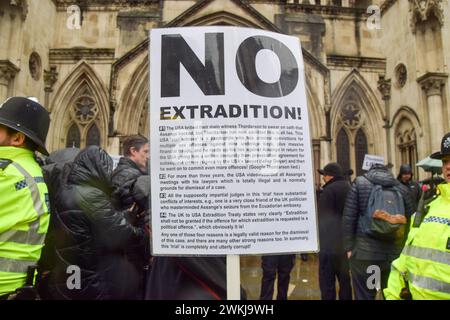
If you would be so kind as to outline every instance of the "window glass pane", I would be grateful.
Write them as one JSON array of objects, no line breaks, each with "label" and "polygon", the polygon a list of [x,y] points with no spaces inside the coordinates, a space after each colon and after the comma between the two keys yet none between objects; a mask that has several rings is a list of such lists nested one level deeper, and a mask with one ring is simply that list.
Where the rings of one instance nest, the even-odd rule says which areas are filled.
[{"label": "window glass pane", "polygon": [[101,146],[100,145],[100,132],[96,124],[93,124],[88,131],[87,136],[86,142],[86,146],[93,145]]},{"label": "window glass pane", "polygon": [[76,124],[72,124],[67,134],[66,145],[67,148],[75,147],[79,148],[80,146],[80,133],[78,128]]},{"label": "window glass pane", "polygon": [[347,135],[344,129],[341,129],[338,134],[336,142],[337,162],[341,165],[344,170],[349,170],[350,168],[350,151],[349,140]]},{"label": "window glass pane", "polygon": [[356,168],[356,172],[358,176],[363,174],[364,172],[362,169],[362,167],[365,155],[368,153],[368,149],[366,136],[363,131],[362,129],[359,129],[356,136],[355,143],[355,152]]}]

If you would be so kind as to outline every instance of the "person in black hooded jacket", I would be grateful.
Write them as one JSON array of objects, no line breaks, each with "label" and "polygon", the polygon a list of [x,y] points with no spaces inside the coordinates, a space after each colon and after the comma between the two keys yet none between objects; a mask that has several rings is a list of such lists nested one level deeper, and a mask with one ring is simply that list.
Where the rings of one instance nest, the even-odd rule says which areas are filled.
[{"label": "person in black hooded jacket", "polygon": [[421,190],[419,184],[415,181],[413,179],[413,172],[411,166],[408,164],[403,164],[400,168],[397,178],[401,183],[407,187],[410,193],[413,204],[414,210],[416,210],[421,194]]},{"label": "person in black hooded jacket", "polygon": [[371,300],[375,299],[377,292],[376,288],[368,287],[369,279],[376,271],[375,266],[379,268],[380,276],[379,283],[382,289],[386,288],[391,262],[399,256],[406,240],[405,236],[392,240],[382,240],[365,234],[360,223],[361,217],[365,215],[368,205],[368,201],[372,190],[377,184],[387,188],[393,188],[401,194],[405,211],[404,214],[408,219],[407,226],[414,209],[411,198],[407,188],[398,181],[387,167],[376,163],[365,175],[357,177],[353,183],[346,199],[343,216],[343,226],[344,246],[349,262],[352,278],[352,282],[355,293],[356,300]]},{"label": "person in black hooded jacket", "polygon": [[[144,229],[146,224],[148,225],[148,221],[149,199],[140,193],[136,184],[138,178],[145,176],[149,178],[148,174],[149,146],[148,139],[140,135],[131,135],[126,138],[123,143],[123,152],[125,156],[120,158],[118,165],[113,172],[112,177],[113,194],[116,201],[116,207],[120,209],[128,209],[136,203],[135,214],[129,215],[130,221],[134,226]],[[140,244],[126,248],[126,254],[129,261],[134,265],[136,272],[139,276],[139,287],[135,295],[134,299],[141,300],[144,298],[145,283],[150,263],[150,243]],[[150,180],[148,178],[148,184],[150,184]]]},{"label": "person in black hooded jacket", "polygon": [[[133,195],[133,188],[136,181],[140,176],[148,174],[149,146],[148,139],[140,135],[133,135],[126,138],[123,143],[123,151],[125,156],[120,158],[119,162],[112,175],[113,194],[117,198],[118,202],[117,204],[120,209],[129,209],[135,202]],[[138,204],[142,209],[146,209],[148,205],[145,201]]]},{"label": "person in black hooded jacket", "polygon": [[55,212],[54,205],[55,205],[54,196],[57,192],[59,187],[59,183],[65,164],[73,162],[80,149],[76,148],[64,148],[53,152],[46,158],[42,165],[42,168],[44,180],[48,187],[50,207],[50,221],[49,226],[41,256],[38,265],[38,274],[36,278],[38,293],[41,299],[45,300],[52,296],[48,291],[47,283],[49,271],[52,269],[55,263],[54,236],[53,228],[55,224],[54,220],[56,215],[52,213]]},{"label": "person in black hooded jacket", "polygon": [[73,163],[64,167],[57,191],[54,197],[54,248],[56,256],[56,260],[50,273],[48,287],[53,299],[128,299],[136,289],[138,278],[134,273],[133,268],[124,255],[124,249],[131,244],[147,241],[147,237],[144,231],[131,225],[125,217],[129,212],[114,209],[111,197],[112,188],[111,183],[112,160],[106,152],[97,146],[90,146],[78,154]]},{"label": "person in black hooded jacket", "polygon": [[342,216],[346,198],[350,188],[350,184],[344,174],[344,171],[338,163],[329,163],[322,169],[317,170],[323,177],[325,183],[318,197],[318,211],[319,233],[320,246],[319,259],[319,282],[322,300],[336,300],[336,277],[339,282],[339,300],[352,300],[352,295],[348,262],[343,246],[342,226]]}]

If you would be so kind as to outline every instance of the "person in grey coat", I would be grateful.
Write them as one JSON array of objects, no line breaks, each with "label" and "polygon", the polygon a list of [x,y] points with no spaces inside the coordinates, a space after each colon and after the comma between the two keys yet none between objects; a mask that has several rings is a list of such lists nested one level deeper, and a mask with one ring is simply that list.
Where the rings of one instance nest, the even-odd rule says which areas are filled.
[{"label": "person in grey coat", "polygon": [[344,249],[347,253],[352,277],[352,282],[355,293],[356,300],[371,300],[375,299],[377,292],[377,288],[368,284],[373,282],[368,277],[379,277],[379,285],[382,289],[386,288],[391,262],[398,257],[404,245],[405,240],[405,236],[398,237],[394,240],[382,240],[366,234],[363,230],[361,221],[363,216],[367,214],[368,203],[372,190],[376,185],[380,185],[384,188],[393,188],[398,191],[401,195],[405,212],[403,213],[408,219],[407,226],[413,211],[413,205],[408,189],[397,180],[386,166],[375,163],[365,175],[357,177],[353,183],[346,199],[343,216],[343,225]]}]

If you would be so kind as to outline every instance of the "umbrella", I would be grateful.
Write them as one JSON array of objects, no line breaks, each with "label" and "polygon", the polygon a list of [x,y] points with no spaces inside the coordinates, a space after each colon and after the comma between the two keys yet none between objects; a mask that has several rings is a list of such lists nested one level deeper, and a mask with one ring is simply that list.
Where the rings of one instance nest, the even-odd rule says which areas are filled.
[{"label": "umbrella", "polygon": [[433,159],[429,157],[427,157],[416,163],[416,167],[420,167],[423,169],[427,172],[431,172],[433,174],[441,174],[442,172],[442,161],[437,159]]},{"label": "umbrella", "polygon": [[49,163],[60,163],[73,162],[80,150],[79,148],[62,148],[64,149],[57,150],[53,152],[48,156],[47,161]]}]

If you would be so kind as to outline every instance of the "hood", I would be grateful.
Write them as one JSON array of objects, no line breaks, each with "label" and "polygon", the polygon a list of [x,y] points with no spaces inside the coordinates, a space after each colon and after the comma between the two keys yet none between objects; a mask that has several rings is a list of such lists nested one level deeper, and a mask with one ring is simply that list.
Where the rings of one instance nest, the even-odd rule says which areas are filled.
[{"label": "hood", "polygon": [[104,150],[97,146],[89,146],[77,155],[74,161],[68,178],[69,182],[77,184],[87,184],[101,189],[109,194],[111,189],[111,178],[113,162],[109,155]]},{"label": "hood", "polygon": [[376,165],[377,166],[373,166],[371,170],[366,174],[366,176],[372,183],[381,185],[385,187],[389,187],[397,185],[400,183],[398,180],[396,180],[392,173],[386,166]]},{"label": "hood", "polygon": [[402,164],[404,165],[401,165],[397,179],[400,180],[403,173],[404,174],[410,173],[411,174],[411,178],[412,180],[413,172],[411,166],[407,164]]}]

